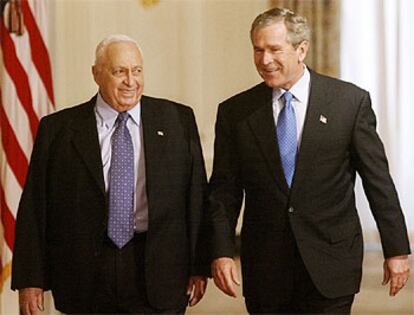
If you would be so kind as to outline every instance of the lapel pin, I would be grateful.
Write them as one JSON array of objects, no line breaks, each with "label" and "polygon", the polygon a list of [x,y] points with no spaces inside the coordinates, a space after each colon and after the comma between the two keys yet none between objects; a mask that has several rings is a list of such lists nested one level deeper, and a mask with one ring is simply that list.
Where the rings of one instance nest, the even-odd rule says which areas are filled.
[{"label": "lapel pin", "polygon": [[164,136],[164,132],[160,130],[158,132],[157,130],[157,135],[160,136]]},{"label": "lapel pin", "polygon": [[327,117],[323,116],[325,115],[320,115],[320,118],[319,119],[321,123],[326,124],[327,124],[328,120]]}]

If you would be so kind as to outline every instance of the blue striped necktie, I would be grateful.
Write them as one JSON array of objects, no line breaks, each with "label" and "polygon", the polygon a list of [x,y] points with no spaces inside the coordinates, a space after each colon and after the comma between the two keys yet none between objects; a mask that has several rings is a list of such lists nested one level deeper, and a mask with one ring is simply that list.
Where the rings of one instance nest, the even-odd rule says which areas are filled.
[{"label": "blue striped necktie", "polygon": [[126,124],[129,117],[128,112],[123,112],[118,115],[116,128],[112,136],[111,163],[109,174],[110,175],[109,188],[109,208],[108,235],[117,247],[121,248],[133,238],[134,232],[134,193],[135,189],[134,180],[134,151],[131,136]]},{"label": "blue striped necktie", "polygon": [[297,147],[297,138],[296,119],[295,112],[294,108],[292,104],[293,95],[288,91],[286,91],[283,96],[285,101],[285,104],[282,110],[279,114],[277,125],[277,134],[279,146],[280,155],[283,168],[287,184],[288,184],[289,188],[291,187],[292,181],[294,174],[296,161]]}]

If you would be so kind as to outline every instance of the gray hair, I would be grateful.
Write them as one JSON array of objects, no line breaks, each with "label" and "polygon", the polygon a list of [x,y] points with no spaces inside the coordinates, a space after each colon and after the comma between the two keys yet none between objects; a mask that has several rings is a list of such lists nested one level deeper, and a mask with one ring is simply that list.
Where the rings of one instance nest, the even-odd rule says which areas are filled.
[{"label": "gray hair", "polygon": [[251,27],[250,34],[252,40],[254,31],[258,28],[262,28],[280,22],[284,22],[285,26],[286,26],[288,38],[294,48],[297,48],[301,42],[305,41],[310,42],[310,30],[306,18],[301,16],[286,8],[273,8],[268,10],[257,16],[253,22]]},{"label": "gray hair", "polygon": [[95,53],[95,65],[97,65],[99,61],[102,57],[108,45],[112,44],[113,43],[126,42],[134,44],[137,48],[142,56],[142,51],[138,43],[132,38],[126,35],[122,34],[114,34],[106,37],[97,45]]}]

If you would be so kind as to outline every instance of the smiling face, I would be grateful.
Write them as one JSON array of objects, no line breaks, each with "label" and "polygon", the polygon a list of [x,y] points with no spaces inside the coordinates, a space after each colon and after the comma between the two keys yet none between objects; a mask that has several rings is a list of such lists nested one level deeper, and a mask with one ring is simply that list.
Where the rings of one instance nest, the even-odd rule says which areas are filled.
[{"label": "smiling face", "polygon": [[302,41],[297,48],[294,48],[288,37],[288,33],[285,25],[282,21],[266,26],[257,28],[253,31],[252,40],[254,51],[254,61],[257,69],[260,75],[268,86],[274,88],[282,88],[288,91],[301,77],[304,70],[303,60],[305,59],[308,48],[308,41]]},{"label": "smiling face", "polygon": [[94,79],[98,86],[102,98],[113,108],[119,112],[127,111],[135,106],[141,98],[144,86],[143,67],[143,62],[141,54],[138,48],[132,42],[116,42],[108,44],[102,56],[92,68]]}]

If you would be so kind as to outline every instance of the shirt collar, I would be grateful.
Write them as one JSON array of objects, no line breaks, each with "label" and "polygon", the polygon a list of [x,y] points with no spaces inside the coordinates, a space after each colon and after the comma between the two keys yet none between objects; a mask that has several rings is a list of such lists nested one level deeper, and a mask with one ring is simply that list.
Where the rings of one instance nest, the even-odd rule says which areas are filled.
[{"label": "shirt collar", "polygon": [[[293,85],[289,91],[292,93],[295,99],[302,103],[305,103],[307,99],[309,94],[310,78],[310,73],[307,67],[304,64],[304,72],[301,78]],[[277,100],[287,91],[281,88],[274,88],[273,91],[273,100]]]},{"label": "shirt collar", "polygon": [[[96,111],[98,122],[101,126],[104,126],[110,129],[114,126],[119,112],[114,109],[107,103],[103,99],[100,93],[98,93],[96,104]],[[127,111],[130,115],[132,121],[140,127],[141,121],[141,103],[138,101],[137,105]]]}]

